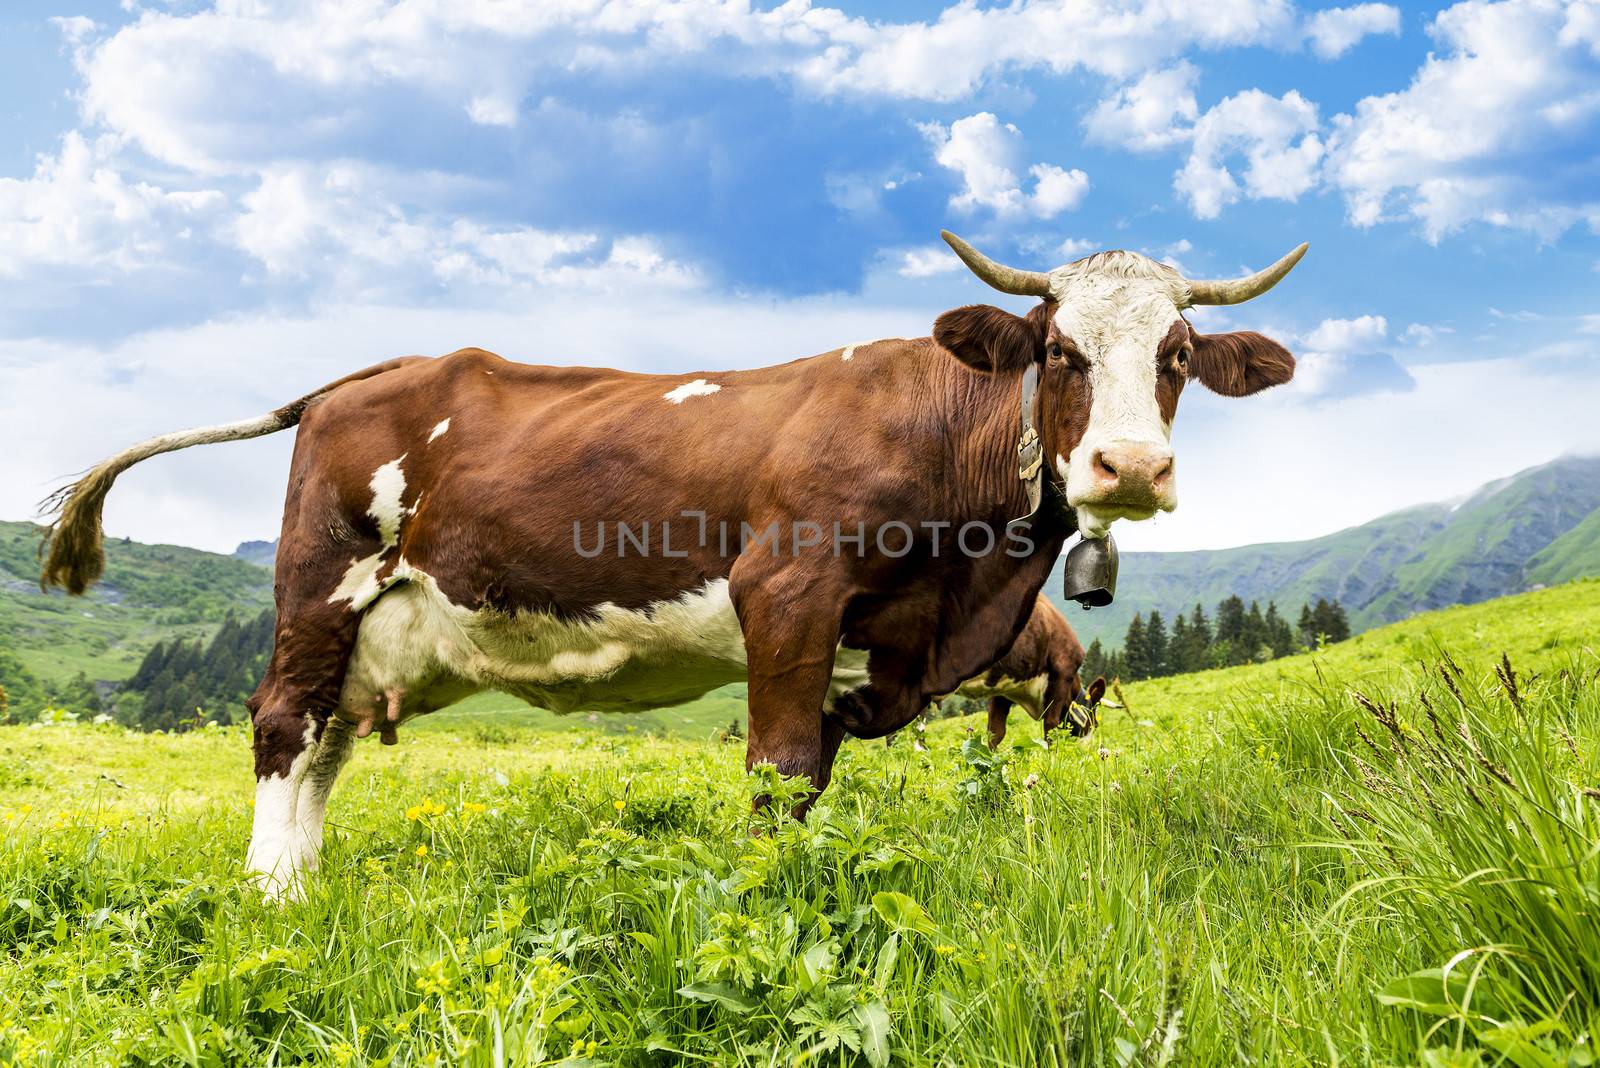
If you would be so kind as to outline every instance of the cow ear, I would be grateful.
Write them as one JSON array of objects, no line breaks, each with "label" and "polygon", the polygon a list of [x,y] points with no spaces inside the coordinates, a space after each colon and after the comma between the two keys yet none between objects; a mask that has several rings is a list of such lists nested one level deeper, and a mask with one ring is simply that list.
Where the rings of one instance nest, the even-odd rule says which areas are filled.
[{"label": "cow ear", "polygon": [[1042,356],[1047,319],[1035,313],[1022,317],[989,305],[970,305],[942,313],[934,323],[933,339],[963,363],[979,371],[995,373],[1020,372],[1032,361]]},{"label": "cow ear", "polygon": [[1212,391],[1225,396],[1236,397],[1248,396],[1270,387],[1290,382],[1294,374],[1295,360],[1291,353],[1279,343],[1258,333],[1243,331],[1208,335],[1193,334],[1193,351],[1189,363],[1189,374]]},{"label": "cow ear", "polygon": [[1098,704],[1104,696],[1107,686],[1106,680],[1102,677],[1097,677],[1090,685],[1087,689],[1088,703],[1092,706]]}]

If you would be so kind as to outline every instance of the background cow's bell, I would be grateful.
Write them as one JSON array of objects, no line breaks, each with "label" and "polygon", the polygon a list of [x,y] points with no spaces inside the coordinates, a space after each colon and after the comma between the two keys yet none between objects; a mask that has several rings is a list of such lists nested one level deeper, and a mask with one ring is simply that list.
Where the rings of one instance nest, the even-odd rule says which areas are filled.
[{"label": "background cow's bell", "polygon": [[1112,537],[1108,534],[1100,539],[1080,538],[1079,542],[1068,552],[1063,568],[1065,599],[1078,601],[1085,610],[1110,605],[1114,597],[1118,568],[1118,552]]}]

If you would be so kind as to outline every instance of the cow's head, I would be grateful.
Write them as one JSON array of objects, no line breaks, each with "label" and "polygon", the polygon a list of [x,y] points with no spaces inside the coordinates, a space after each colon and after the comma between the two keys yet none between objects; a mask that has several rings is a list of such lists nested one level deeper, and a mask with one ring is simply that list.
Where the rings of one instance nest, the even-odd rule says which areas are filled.
[{"label": "cow's head", "polygon": [[1065,723],[1075,737],[1085,737],[1098,725],[1098,706],[1106,691],[1107,683],[1104,677],[1098,677],[1085,688],[1078,674],[1074,672],[1069,680],[1070,696],[1060,708],[1054,705],[1047,709],[1043,717],[1043,728],[1046,735]]},{"label": "cow's head", "polygon": [[1225,397],[1245,396],[1292,379],[1295,359],[1282,345],[1254,332],[1199,334],[1181,314],[1188,306],[1237,304],[1268,291],[1298,262],[1308,246],[1302,244],[1267,269],[1237,280],[1190,281],[1171,268],[1132,251],[1102,252],[1046,272],[1018,270],[993,262],[953,234],[941,235],[980,278],[1002,292],[1043,297],[1046,302],[1024,318],[984,305],[946,312],[935,325],[934,338],[965,363],[983,371],[1021,373],[1030,361],[1040,362],[1040,431],[1085,536],[1099,537],[1119,518],[1141,520],[1176,507],[1175,457],[1169,441],[1180,392],[1190,377]]}]

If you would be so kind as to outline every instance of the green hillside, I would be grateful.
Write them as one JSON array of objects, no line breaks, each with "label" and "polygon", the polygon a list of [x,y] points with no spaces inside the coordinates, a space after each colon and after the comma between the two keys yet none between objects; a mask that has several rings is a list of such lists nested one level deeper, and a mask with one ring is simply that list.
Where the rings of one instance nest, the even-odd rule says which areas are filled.
[{"label": "green hillside", "polygon": [[40,528],[30,523],[0,522],[0,651],[9,652],[40,680],[60,684],[83,672],[92,680],[120,680],[131,674],[150,647],[158,640],[209,635],[230,611],[241,617],[253,616],[272,604],[272,581],[269,571],[229,557],[182,547],[110,539],[106,545],[107,566],[104,579],[81,598],[68,598],[58,592],[42,593],[38,587]]},{"label": "green hillside", "polygon": [[[1236,594],[1246,600],[1274,601],[1292,617],[1302,603],[1325,597],[1343,602],[1354,630],[1363,630],[1434,608],[1473,603],[1600,572],[1600,458],[1564,458],[1486,485],[1460,502],[1416,506],[1318,539],[1179,553],[1129,553],[1123,557],[1116,603],[1090,612],[1068,605],[1068,617],[1086,643],[1098,637],[1108,647],[1118,647],[1133,615],[1159,609],[1165,616],[1202,602],[1208,612],[1224,597]],[[1045,590],[1060,601],[1059,570]]]},{"label": "green hillside", "polygon": [[1552,585],[1586,575],[1600,574],[1600,511],[1595,511],[1566,533],[1529,558],[1527,566],[1526,577],[1530,583]]}]

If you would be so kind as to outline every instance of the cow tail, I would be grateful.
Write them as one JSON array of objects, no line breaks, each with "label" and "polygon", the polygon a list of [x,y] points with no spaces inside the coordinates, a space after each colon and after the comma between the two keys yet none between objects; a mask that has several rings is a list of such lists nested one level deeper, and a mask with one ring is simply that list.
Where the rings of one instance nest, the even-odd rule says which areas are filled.
[{"label": "cow tail", "polygon": [[200,445],[251,439],[297,426],[307,406],[344,384],[376,376],[418,358],[412,357],[381,363],[329,384],[263,416],[239,422],[170,433],[141,442],[100,463],[81,478],[54,492],[38,505],[42,515],[53,517],[41,555],[49,551],[40,576],[41,589],[59,587],[74,595],[81,594],[104,573],[102,514],[104,501],[117,477],[135,464],[161,454]]}]

